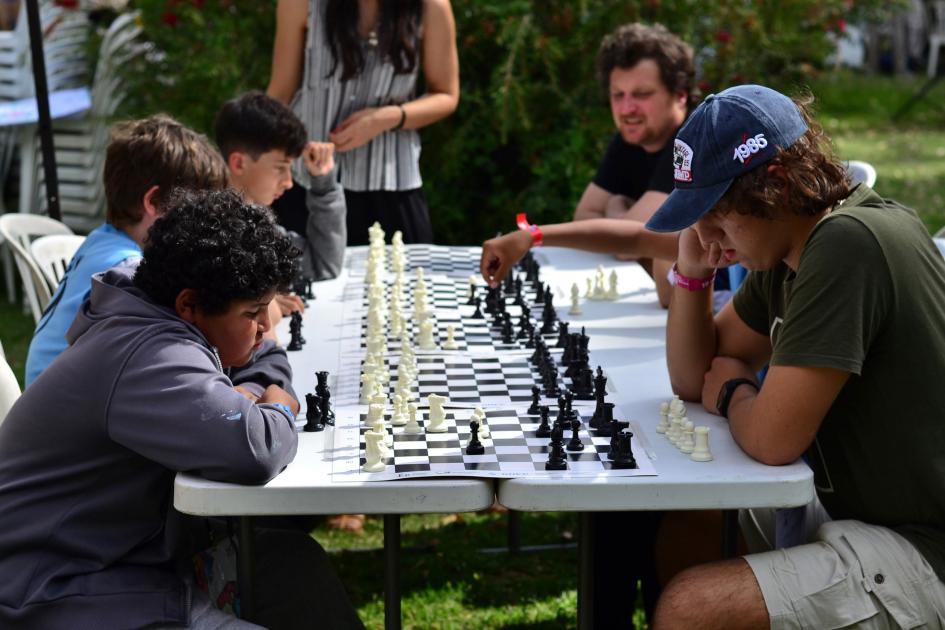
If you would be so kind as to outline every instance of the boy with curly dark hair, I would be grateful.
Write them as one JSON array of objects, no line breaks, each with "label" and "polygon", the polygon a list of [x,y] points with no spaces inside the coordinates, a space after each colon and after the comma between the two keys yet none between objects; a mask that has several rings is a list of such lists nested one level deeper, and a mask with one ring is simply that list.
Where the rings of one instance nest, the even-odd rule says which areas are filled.
[{"label": "boy with curly dark hair", "polygon": [[[214,608],[205,594],[195,588],[187,550],[179,550],[183,517],[171,508],[173,480],[178,471],[193,471],[213,480],[260,485],[274,477],[295,457],[297,445],[294,416],[299,406],[291,387],[291,371],[284,351],[263,336],[270,326],[267,307],[276,291],[288,287],[298,251],[274,226],[266,209],[244,203],[235,192],[185,193],[152,225],[138,270],[123,265],[94,276],[92,291],[68,332],[69,347],[17,401],[0,427],[0,626],[46,628],[137,628],[141,627],[258,628]],[[257,563],[278,567],[279,573],[257,583],[269,591],[269,601],[270,627],[291,627],[318,619],[326,627],[361,627],[340,585],[327,566],[323,550],[304,532],[269,532],[290,544],[257,546],[280,554]]]}]

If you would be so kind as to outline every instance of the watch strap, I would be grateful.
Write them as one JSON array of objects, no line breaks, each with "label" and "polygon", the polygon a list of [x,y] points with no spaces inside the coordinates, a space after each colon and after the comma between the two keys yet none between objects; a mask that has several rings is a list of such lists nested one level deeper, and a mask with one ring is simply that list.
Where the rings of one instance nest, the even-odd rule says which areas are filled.
[{"label": "watch strap", "polygon": [[728,419],[728,410],[733,394],[738,387],[744,384],[750,385],[759,391],[759,386],[751,379],[742,377],[728,380],[722,386],[717,403],[719,415]]}]

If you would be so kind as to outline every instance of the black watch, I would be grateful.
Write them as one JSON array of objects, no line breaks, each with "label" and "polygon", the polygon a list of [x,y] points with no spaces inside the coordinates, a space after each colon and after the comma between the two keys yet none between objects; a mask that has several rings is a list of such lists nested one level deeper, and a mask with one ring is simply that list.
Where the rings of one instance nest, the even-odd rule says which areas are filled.
[{"label": "black watch", "polygon": [[753,380],[746,378],[735,378],[725,382],[720,389],[717,401],[718,414],[727,419],[728,419],[728,409],[733,394],[739,385],[747,384],[759,390],[758,386]]}]

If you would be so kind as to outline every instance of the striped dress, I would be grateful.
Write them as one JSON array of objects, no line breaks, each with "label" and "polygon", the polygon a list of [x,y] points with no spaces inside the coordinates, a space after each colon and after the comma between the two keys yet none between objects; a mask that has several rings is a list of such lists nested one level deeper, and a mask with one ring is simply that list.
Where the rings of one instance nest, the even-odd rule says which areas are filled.
[{"label": "striped dress", "polygon": [[[365,41],[361,42],[365,63],[363,72],[346,82],[340,80],[343,69],[340,60],[333,74],[329,75],[333,61],[324,23],[325,0],[310,0],[303,81],[290,106],[306,126],[311,138],[317,141],[328,141],[330,131],[350,115],[365,108],[404,103],[414,98],[419,62],[410,74],[395,74],[393,65],[378,54],[377,47]],[[385,131],[365,145],[336,155],[340,179],[343,188],[352,191],[404,191],[422,187],[419,165],[421,147],[419,135],[416,130]],[[296,177],[303,182],[304,166],[296,162]]]}]

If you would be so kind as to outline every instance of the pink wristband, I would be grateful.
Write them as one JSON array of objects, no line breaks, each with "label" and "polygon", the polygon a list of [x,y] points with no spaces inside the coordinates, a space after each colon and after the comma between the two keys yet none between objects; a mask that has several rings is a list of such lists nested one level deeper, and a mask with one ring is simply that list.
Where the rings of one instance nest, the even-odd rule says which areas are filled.
[{"label": "pink wristband", "polygon": [[679,286],[693,292],[705,290],[711,286],[716,276],[716,270],[713,270],[712,274],[705,278],[690,278],[679,273],[677,265],[674,263],[671,271],[672,277],[671,283],[676,286]]},{"label": "pink wristband", "polygon": [[516,215],[516,222],[519,229],[530,232],[533,238],[533,247],[541,246],[543,242],[543,234],[539,226],[534,224],[529,224],[525,213],[520,213]]}]

